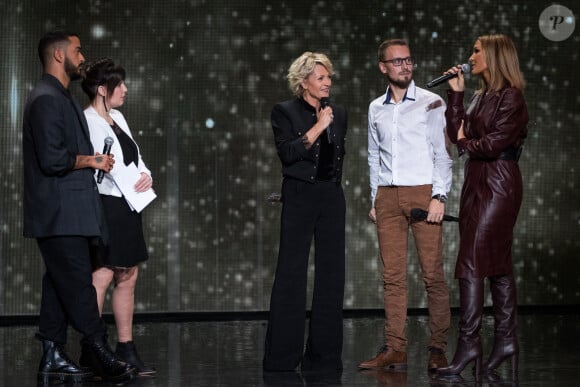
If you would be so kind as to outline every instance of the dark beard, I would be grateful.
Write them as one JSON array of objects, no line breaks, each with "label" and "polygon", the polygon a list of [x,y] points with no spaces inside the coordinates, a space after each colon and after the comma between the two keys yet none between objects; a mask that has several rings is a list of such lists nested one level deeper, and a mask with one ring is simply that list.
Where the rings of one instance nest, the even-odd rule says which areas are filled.
[{"label": "dark beard", "polygon": [[68,58],[65,57],[65,63],[64,61],[65,67],[65,71],[67,75],[68,75],[71,81],[77,80],[81,78],[81,76],[80,71],[78,66],[76,67],[70,62]]},{"label": "dark beard", "polygon": [[410,76],[404,80],[393,79],[387,75],[387,76],[389,83],[401,89],[407,89],[410,84],[412,80],[412,77]]}]

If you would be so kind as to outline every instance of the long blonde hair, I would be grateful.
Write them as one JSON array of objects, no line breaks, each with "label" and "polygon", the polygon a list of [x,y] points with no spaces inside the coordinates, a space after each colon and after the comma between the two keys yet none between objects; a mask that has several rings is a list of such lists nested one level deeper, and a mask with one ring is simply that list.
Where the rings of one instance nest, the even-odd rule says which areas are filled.
[{"label": "long blonde hair", "polygon": [[476,39],[480,41],[483,52],[485,53],[486,63],[490,73],[490,79],[487,85],[482,77],[480,91],[487,89],[490,90],[501,90],[506,84],[523,92],[525,85],[524,79],[520,69],[517,51],[513,42],[508,36],[501,34],[494,34],[492,35],[482,35]]},{"label": "long blonde hair", "polygon": [[333,66],[327,56],[321,53],[306,51],[292,63],[288,71],[287,79],[289,87],[293,94],[298,97],[302,96],[304,92],[304,88],[302,86],[302,81],[306,79],[314,70],[315,66],[319,64],[325,67],[330,76],[334,75]]}]

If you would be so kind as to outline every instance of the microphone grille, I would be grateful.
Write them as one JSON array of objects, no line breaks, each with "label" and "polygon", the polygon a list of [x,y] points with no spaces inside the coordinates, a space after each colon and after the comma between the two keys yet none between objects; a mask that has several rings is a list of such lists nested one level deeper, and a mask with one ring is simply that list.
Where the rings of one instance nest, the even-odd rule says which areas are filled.
[{"label": "microphone grille", "polygon": [[325,108],[325,107],[329,106],[330,102],[330,98],[328,97],[322,97],[320,100],[320,102],[321,108]]},{"label": "microphone grille", "polygon": [[112,145],[114,143],[114,139],[113,138],[109,136],[104,139],[104,143],[107,145]]},{"label": "microphone grille", "polygon": [[461,68],[463,73],[468,73],[466,74],[470,73],[471,69],[471,67],[469,63],[465,63],[461,65]]}]

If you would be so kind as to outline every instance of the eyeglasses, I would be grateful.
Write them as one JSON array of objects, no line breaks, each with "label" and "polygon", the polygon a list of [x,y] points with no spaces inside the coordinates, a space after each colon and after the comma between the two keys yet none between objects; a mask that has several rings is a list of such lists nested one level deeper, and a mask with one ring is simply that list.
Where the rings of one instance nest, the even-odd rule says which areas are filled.
[{"label": "eyeglasses", "polygon": [[393,66],[401,66],[403,62],[408,65],[413,65],[414,61],[412,57],[408,57],[404,58],[397,58],[386,60],[382,60],[379,62],[386,63],[392,63]]}]

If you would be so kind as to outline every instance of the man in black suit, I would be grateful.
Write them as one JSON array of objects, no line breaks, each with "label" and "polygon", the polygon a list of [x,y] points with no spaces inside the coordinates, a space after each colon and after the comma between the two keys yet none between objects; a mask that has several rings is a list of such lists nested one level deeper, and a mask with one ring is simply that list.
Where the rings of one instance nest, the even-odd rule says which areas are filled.
[{"label": "man in black suit", "polygon": [[44,74],[30,94],[26,103],[23,123],[24,209],[24,237],[36,238],[47,270],[43,278],[38,337],[42,343],[43,353],[38,372],[39,383],[76,382],[88,379],[92,374],[69,359],[64,350],[69,323],[83,335],[83,350],[88,352],[89,366],[96,375],[106,380],[123,381],[134,377],[134,369],[119,361],[106,344],[106,327],[99,315],[95,290],[92,284],[91,246],[106,238],[102,206],[93,176],[95,169],[110,171],[114,162],[113,155],[94,154],[85,117],[78,103],[68,91],[69,82],[80,77],[79,67],[84,60],[78,35],[59,31],[47,33],[39,42],[38,50]]}]

